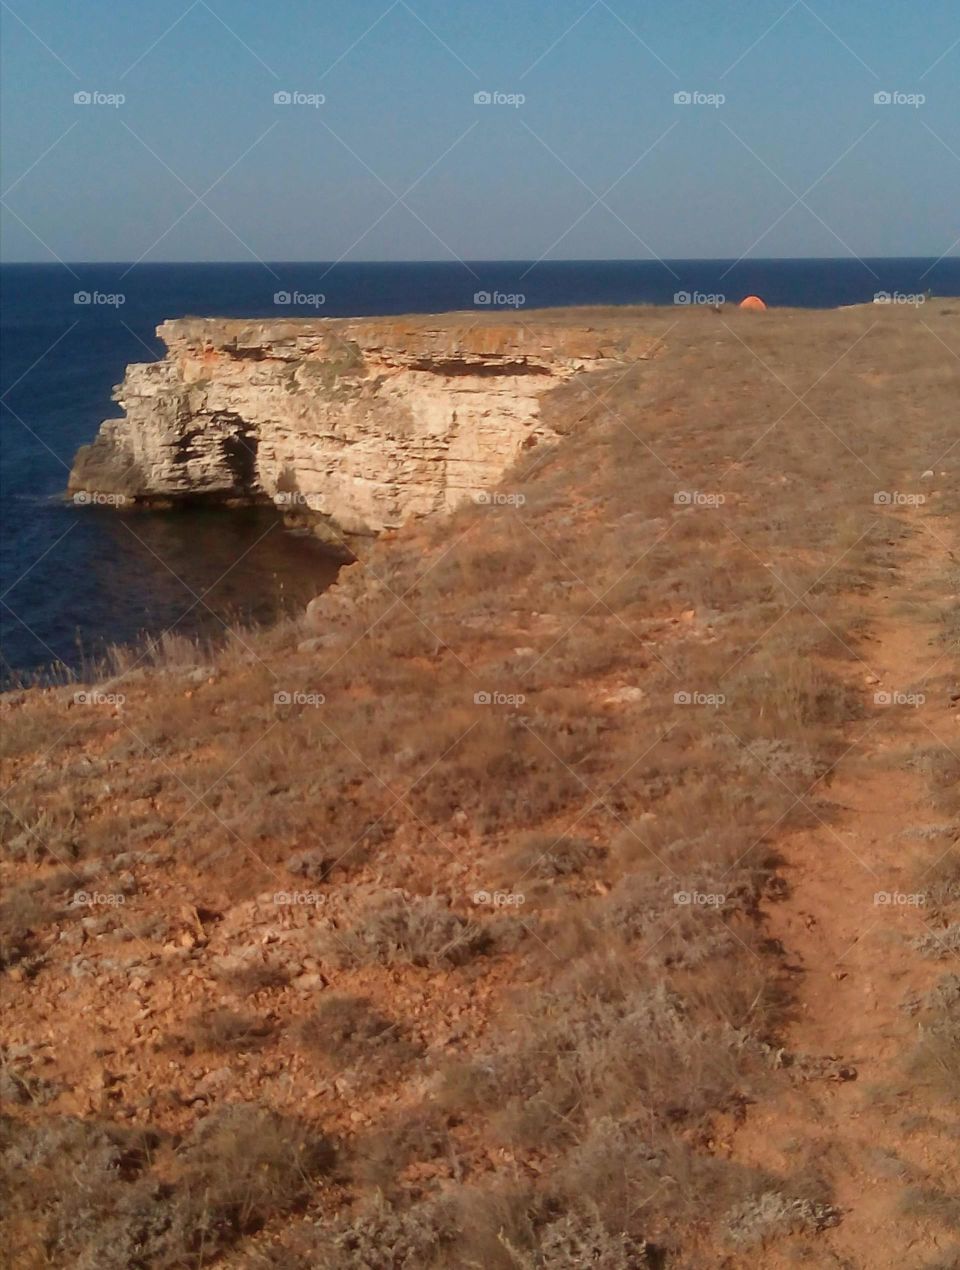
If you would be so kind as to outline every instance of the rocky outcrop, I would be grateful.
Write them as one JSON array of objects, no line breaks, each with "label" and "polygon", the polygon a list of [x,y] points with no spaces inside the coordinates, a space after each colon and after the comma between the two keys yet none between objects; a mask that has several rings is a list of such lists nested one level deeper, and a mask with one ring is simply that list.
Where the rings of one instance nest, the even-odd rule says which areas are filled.
[{"label": "rocky outcrop", "polygon": [[291,512],[325,520],[347,534],[375,533],[442,509],[496,485],[522,448],[548,441],[554,434],[540,413],[543,395],[572,375],[642,355],[649,337],[631,337],[628,320],[586,312],[575,315],[543,313],[526,317],[464,314],[387,319],[301,319],[265,321],[190,318],[165,322],[157,329],[169,352],[161,362],[131,365],[114,395],[125,417],[104,422],[94,443],[79,450],[70,479],[70,492],[112,496],[111,503],[165,505],[187,500],[270,501]]}]

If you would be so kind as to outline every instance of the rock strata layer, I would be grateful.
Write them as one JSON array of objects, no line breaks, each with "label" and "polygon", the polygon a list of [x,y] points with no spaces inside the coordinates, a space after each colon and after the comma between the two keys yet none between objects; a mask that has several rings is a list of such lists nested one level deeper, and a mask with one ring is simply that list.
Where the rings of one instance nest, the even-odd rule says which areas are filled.
[{"label": "rock strata layer", "polygon": [[69,492],[111,496],[112,504],[171,505],[181,501],[264,502],[327,521],[346,534],[371,534],[455,505],[497,485],[522,448],[548,441],[555,435],[540,413],[543,396],[572,375],[642,356],[649,337],[632,336],[623,317],[539,313],[528,317],[464,314],[386,319],[300,319],[257,321],[188,318],[164,322],[157,331],[169,351],[160,362],[130,365],[114,396],[125,416],[103,422],[95,441],[78,452],[69,482]]}]

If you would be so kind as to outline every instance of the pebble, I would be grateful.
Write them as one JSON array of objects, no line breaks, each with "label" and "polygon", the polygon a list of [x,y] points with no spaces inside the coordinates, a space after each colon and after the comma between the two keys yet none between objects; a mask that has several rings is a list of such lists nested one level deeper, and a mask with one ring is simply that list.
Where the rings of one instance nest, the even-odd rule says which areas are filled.
[{"label": "pebble", "polygon": [[229,1085],[233,1078],[233,1072],[228,1066],[208,1072],[197,1084],[197,1093],[201,1095],[219,1091]]},{"label": "pebble", "polygon": [[611,695],[606,698],[606,704],[623,704],[638,703],[644,699],[645,695],[643,688],[635,686],[624,686],[614,691]]},{"label": "pebble", "polygon": [[313,972],[300,975],[293,979],[292,986],[297,990],[301,992],[308,992],[320,987],[325,986],[323,978],[320,974]]}]

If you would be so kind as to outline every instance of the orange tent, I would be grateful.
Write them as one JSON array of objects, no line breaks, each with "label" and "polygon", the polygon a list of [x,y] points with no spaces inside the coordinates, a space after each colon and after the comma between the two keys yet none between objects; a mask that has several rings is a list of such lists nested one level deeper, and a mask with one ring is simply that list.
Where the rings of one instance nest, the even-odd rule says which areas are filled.
[{"label": "orange tent", "polygon": [[739,308],[755,311],[765,311],[767,307],[763,300],[753,294],[741,301]]}]

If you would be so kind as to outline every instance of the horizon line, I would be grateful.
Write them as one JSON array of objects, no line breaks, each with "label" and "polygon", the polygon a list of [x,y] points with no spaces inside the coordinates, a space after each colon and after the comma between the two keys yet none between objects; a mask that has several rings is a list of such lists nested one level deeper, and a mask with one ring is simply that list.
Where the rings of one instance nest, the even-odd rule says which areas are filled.
[{"label": "horizon line", "polygon": [[266,261],[234,260],[174,260],[152,261],[100,260],[43,261],[39,260],[0,260],[0,267],[47,267],[52,269],[73,267],[118,266],[141,268],[179,266],[246,266],[259,269],[267,265],[324,265],[333,268],[342,266],[403,265],[422,265],[445,264],[453,267],[473,264],[528,265],[532,263],[538,266],[573,264],[587,265],[610,264],[628,264],[661,265],[665,263],[732,263],[738,265],[804,262],[815,262],[837,264],[853,264],[865,261],[923,261],[934,260],[938,263],[960,262],[960,253],[939,255],[789,256],[751,257],[745,258],[718,256],[677,256],[657,258],[608,257],[537,260],[521,257],[465,257],[459,261],[446,258],[346,260],[334,261],[326,259],[274,259]]}]

